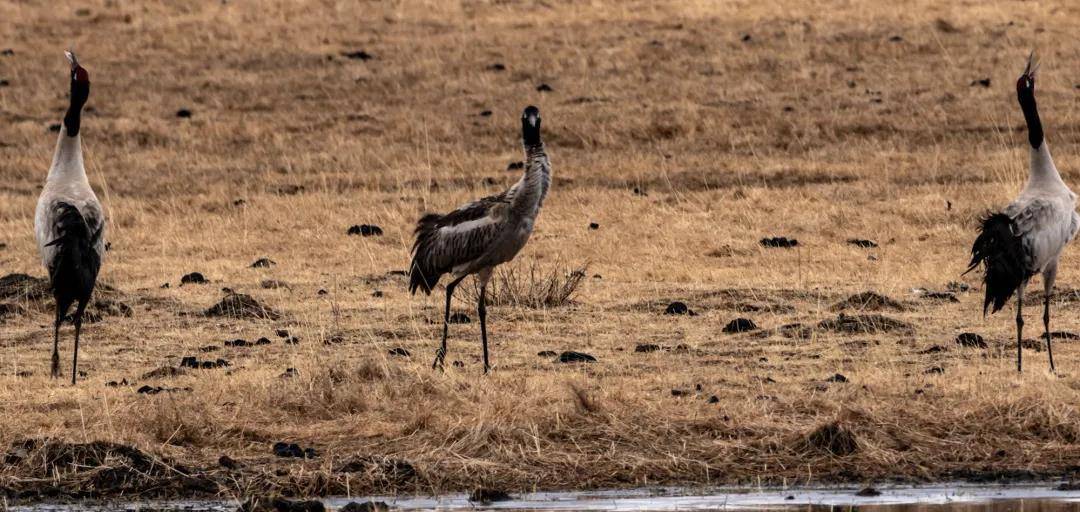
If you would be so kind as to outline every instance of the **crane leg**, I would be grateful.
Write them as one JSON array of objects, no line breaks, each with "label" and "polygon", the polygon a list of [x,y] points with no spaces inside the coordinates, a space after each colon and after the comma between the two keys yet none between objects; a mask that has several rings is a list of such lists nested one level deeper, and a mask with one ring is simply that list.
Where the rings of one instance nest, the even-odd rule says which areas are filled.
[{"label": "crane leg", "polygon": [[56,317],[54,325],[54,347],[51,360],[51,378],[59,378],[60,374],[60,364],[58,351],[59,333],[60,328],[63,318],[63,314],[58,303],[57,308]]},{"label": "crane leg", "polygon": [[1050,318],[1050,301],[1056,276],[1056,261],[1045,270],[1043,275],[1044,287],[1044,313],[1043,317],[1044,329],[1051,373],[1056,373],[1053,357],[1052,348],[1052,339],[1049,326]]},{"label": "crane leg", "polygon": [[1020,285],[1018,290],[1017,301],[1016,328],[1017,326],[1017,371],[1022,373],[1022,331],[1024,323],[1022,312],[1024,293],[1026,282]]},{"label": "crane leg", "polygon": [[480,319],[480,323],[482,339],[483,354],[484,372],[486,374],[488,373],[490,368],[486,323],[486,285],[482,285],[480,289],[480,294],[478,304],[478,315]]},{"label": "crane leg", "polygon": [[447,285],[446,290],[446,296],[444,318],[444,326],[442,340],[440,348],[436,352],[435,359],[431,368],[442,370],[447,350],[448,327],[449,323],[451,301],[454,290],[459,282],[464,278],[464,276],[454,280]]},{"label": "crane leg", "polygon": [[79,301],[74,317],[74,322],[75,332],[72,373],[71,382],[73,386],[75,385],[78,372],[77,370],[79,341],[81,332],[81,328],[83,316],[86,306],[86,301]]}]

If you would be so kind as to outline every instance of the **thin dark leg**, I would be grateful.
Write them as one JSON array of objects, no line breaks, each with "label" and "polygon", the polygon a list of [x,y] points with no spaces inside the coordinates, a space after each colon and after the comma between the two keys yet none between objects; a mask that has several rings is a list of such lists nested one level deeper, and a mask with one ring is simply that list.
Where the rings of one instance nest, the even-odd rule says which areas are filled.
[{"label": "thin dark leg", "polygon": [[444,328],[442,340],[440,348],[437,350],[435,359],[431,368],[442,370],[447,350],[448,327],[449,323],[451,301],[453,292],[457,285],[464,277],[455,280],[449,283],[446,288],[446,297],[444,319]]},{"label": "thin dark leg", "polygon": [[1024,321],[1022,316],[1023,298],[1023,287],[1021,287],[1018,295],[1017,304],[1017,314],[1016,318],[1017,334],[1017,368],[1018,372],[1022,372],[1022,332]]},{"label": "thin dark leg", "polygon": [[79,342],[81,330],[81,326],[86,303],[80,301],[80,302],[75,313],[74,322],[75,329],[74,350],[71,382],[74,387],[76,383]]},{"label": "thin dark leg", "polygon": [[490,368],[489,361],[489,356],[487,336],[486,325],[486,287],[481,287],[478,308],[482,338],[484,369],[484,373],[487,374]]},{"label": "thin dark leg", "polygon": [[58,350],[59,332],[63,317],[64,316],[58,303],[54,329],[54,349],[52,354],[51,367],[51,378],[59,378],[60,374],[59,363],[60,365]]},{"label": "thin dark leg", "polygon": [[1046,342],[1051,372],[1055,374],[1055,368],[1052,351],[1052,340],[1049,327],[1050,315],[1050,297],[1048,293],[1044,299],[1044,313],[1043,317]]}]

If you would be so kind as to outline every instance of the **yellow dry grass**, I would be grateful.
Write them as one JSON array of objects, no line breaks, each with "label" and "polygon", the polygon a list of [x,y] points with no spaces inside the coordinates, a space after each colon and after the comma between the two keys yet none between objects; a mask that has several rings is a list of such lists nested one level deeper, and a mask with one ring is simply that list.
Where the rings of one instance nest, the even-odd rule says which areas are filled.
[{"label": "yellow dry grass", "polygon": [[[86,328],[78,387],[49,379],[50,305],[35,303],[0,324],[0,447],[25,438],[114,441],[209,471],[224,453],[246,464],[240,472],[211,471],[225,494],[280,488],[301,494],[464,489],[483,484],[511,488],[580,488],[668,483],[787,483],[1063,474],[1080,461],[1080,349],[1073,339],[1056,343],[1059,376],[1049,374],[1044,352],[1027,351],[1025,373],[1014,371],[1010,312],[982,320],[977,275],[961,279],[977,288],[953,302],[920,300],[912,288],[942,290],[964,270],[976,216],[1011,199],[1026,177],[1027,150],[1013,83],[1030,48],[1039,46],[1044,62],[1037,92],[1048,137],[1067,182],[1078,183],[1080,103],[1076,100],[1079,6],[1068,2],[993,2],[649,1],[123,2],[108,1],[0,3],[0,47],[15,50],[0,62],[0,196],[0,269],[43,275],[32,238],[32,213],[67,96],[64,47],[74,46],[93,83],[83,129],[89,177],[108,207],[110,251],[101,277],[133,311]],[[478,325],[453,325],[446,374],[428,368],[441,330],[441,289],[431,298],[408,296],[404,278],[413,223],[424,211],[444,211],[514,182],[506,164],[521,159],[517,118],[528,103],[540,106],[555,180],[531,241],[514,264],[521,276],[534,264],[589,271],[572,305],[544,309],[500,305],[489,312],[495,371],[481,378]],[[832,304],[869,289],[901,301],[904,310],[879,313],[914,325],[911,333],[724,334],[720,330],[735,317],[749,317],[766,330],[837,317]],[[284,315],[276,321],[210,318],[199,314],[221,298],[223,286],[251,295]],[[406,482],[336,469],[360,455],[407,460],[421,475]],[[232,366],[153,380],[139,376],[189,355],[228,359]],[[817,428],[833,424],[855,437],[855,453],[833,453],[807,440]],[[1055,301],[1053,330],[1080,331],[1074,294]],[[320,450],[313,461],[274,458],[270,446],[281,439]],[[537,356],[543,350],[589,352],[598,363],[566,366]],[[1080,251],[1068,250],[1058,286],[1071,291],[1079,279]],[[264,336],[273,344],[200,353],[199,347]],[[952,341],[965,330],[985,336],[989,349],[963,349]],[[763,236],[794,236],[799,249],[765,249],[757,242]],[[381,225],[383,237],[346,236],[350,224]],[[26,476],[20,466],[3,466],[0,482],[11,487]],[[672,300],[684,300],[698,316],[662,315]],[[188,392],[136,394],[142,384],[192,389]],[[182,274],[205,273],[211,284],[178,286]],[[1038,307],[1029,308],[1028,338],[1041,334]],[[881,247],[866,250],[845,243],[850,238],[871,238]],[[637,343],[686,348],[636,354]],[[65,328],[62,360],[69,369],[71,330]],[[285,345],[274,330],[287,328],[301,343]],[[464,292],[454,309],[476,317]],[[375,57],[364,62],[341,55],[359,49]],[[277,262],[268,270],[249,267],[262,256]],[[263,289],[267,279],[284,281],[288,288]],[[397,346],[411,351],[411,359],[387,354]],[[105,387],[125,377],[133,386]],[[836,372],[849,382],[825,383]]]}]

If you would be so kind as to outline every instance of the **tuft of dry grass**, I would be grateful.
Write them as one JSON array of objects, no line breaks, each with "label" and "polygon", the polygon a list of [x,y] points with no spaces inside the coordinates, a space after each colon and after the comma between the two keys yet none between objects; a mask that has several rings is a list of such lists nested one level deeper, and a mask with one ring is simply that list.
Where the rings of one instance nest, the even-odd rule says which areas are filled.
[{"label": "tuft of dry grass", "polygon": [[[1075,100],[1080,4],[1048,1],[1036,9],[1001,0],[960,7],[939,2],[696,2],[600,1],[220,2],[201,4],[57,1],[0,2],[0,163],[0,273],[31,275],[0,282],[0,455],[19,450],[25,439],[50,440],[21,463],[0,465],[0,487],[30,501],[51,490],[76,498],[89,481],[103,494],[345,494],[614,487],[659,484],[776,483],[1063,476],[1080,460],[1080,341],[1055,337],[1056,376],[1048,372],[1044,353],[1025,348],[1025,373],[1014,373],[1012,314],[982,318],[978,276],[962,277],[977,216],[1008,201],[1025,181],[1028,149],[1012,85],[1031,46],[1044,54],[1038,93],[1047,135],[1067,183],[1079,184],[1080,103]],[[429,368],[442,328],[443,293],[410,297],[404,276],[415,219],[496,192],[518,180],[520,111],[529,103],[541,107],[553,184],[527,248],[494,279],[488,322],[494,372],[482,378],[478,323],[451,325],[446,373]],[[61,50],[73,44],[93,83],[81,133],[90,180],[107,207],[110,225],[95,323],[84,326],[78,387],[49,379],[51,305],[33,240],[32,217],[66,101],[68,70]],[[1060,268],[1051,329],[1080,333],[1079,250],[1068,248]],[[42,476],[39,454],[76,453],[56,476]],[[228,365],[143,375],[192,356]],[[277,457],[278,441],[316,450],[316,458]],[[1023,347],[1040,348],[1038,312],[1031,309]],[[585,351],[598,362],[565,365],[549,355]],[[958,332],[978,333],[989,347],[968,349],[954,342]],[[727,335],[722,328],[739,317],[761,328]],[[797,238],[797,248],[762,247],[759,239]],[[349,236],[353,225],[377,225],[383,235]],[[928,300],[917,290],[955,292],[956,301]],[[695,315],[664,315],[673,301],[683,301]],[[65,326],[60,350],[67,365],[73,332]],[[193,271],[210,282],[179,284]],[[222,454],[238,462],[233,470],[218,464]],[[463,292],[454,309],[474,306]]]}]

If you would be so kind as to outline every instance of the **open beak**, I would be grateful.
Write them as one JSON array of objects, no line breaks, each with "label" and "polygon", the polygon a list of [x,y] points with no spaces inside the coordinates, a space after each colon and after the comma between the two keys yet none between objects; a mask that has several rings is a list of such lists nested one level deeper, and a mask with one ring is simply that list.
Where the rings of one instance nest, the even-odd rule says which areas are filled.
[{"label": "open beak", "polygon": [[1037,61],[1035,54],[1035,50],[1032,50],[1029,56],[1023,75],[1028,77],[1034,79],[1036,73],[1041,63]]},{"label": "open beak", "polygon": [[79,67],[78,61],[76,55],[71,50],[67,50],[64,52],[66,57],[69,61],[73,70]]}]

